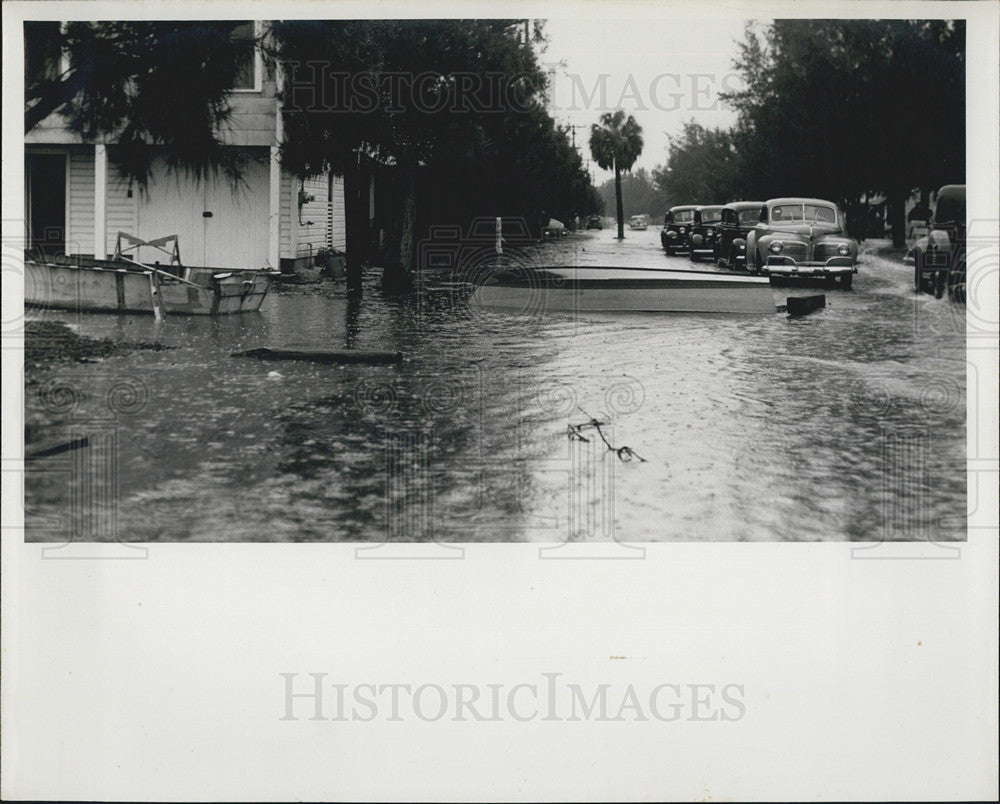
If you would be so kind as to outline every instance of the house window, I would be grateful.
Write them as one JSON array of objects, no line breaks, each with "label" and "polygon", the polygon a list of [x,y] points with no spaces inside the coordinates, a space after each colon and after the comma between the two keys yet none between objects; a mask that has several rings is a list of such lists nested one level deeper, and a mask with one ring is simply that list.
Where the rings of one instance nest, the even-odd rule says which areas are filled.
[{"label": "house window", "polygon": [[236,91],[260,91],[262,83],[262,71],[261,54],[255,43],[257,32],[257,24],[253,21],[243,21],[235,24],[231,34],[231,38],[237,50],[238,65],[233,88]]}]

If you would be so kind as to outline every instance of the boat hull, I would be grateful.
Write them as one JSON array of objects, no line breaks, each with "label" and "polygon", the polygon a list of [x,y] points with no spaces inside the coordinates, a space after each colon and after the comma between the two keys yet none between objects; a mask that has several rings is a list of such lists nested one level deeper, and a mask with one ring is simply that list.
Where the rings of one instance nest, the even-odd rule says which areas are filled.
[{"label": "boat hull", "polygon": [[164,309],[167,314],[206,315],[216,315],[253,312],[259,309],[269,289],[270,277],[264,274],[237,274],[219,279],[213,279],[207,288],[168,280],[161,281],[160,288]]},{"label": "boat hull", "polygon": [[48,264],[25,260],[24,302],[26,307],[47,308],[89,312],[154,313],[154,274],[149,271],[135,271],[122,268],[80,268],[75,266]]},{"label": "boat hull", "polygon": [[475,290],[470,303],[480,308],[512,310],[535,314],[546,312],[667,312],[692,313],[773,314],[776,309],[769,281],[764,277],[720,272],[588,267],[547,267],[499,273]]}]

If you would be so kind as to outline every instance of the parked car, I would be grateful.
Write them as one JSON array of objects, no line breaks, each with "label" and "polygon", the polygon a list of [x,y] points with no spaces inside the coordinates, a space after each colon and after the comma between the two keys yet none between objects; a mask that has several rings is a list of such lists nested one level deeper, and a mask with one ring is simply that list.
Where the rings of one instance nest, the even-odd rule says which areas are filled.
[{"label": "parked car", "polygon": [[697,205],[682,205],[670,208],[665,214],[663,228],[661,232],[661,243],[665,251],[671,255],[688,250],[688,237]]},{"label": "parked car", "polygon": [[715,249],[715,243],[718,236],[723,206],[705,206],[695,209],[691,228],[689,232],[689,259],[695,263],[704,257],[714,259]]},{"label": "parked car", "polygon": [[630,217],[629,224],[630,229],[637,230],[646,230],[648,226],[647,216],[644,214],[638,214]]},{"label": "parked car", "polygon": [[847,289],[851,287],[857,269],[858,243],[846,235],[842,212],[833,202],[810,198],[778,198],[767,201],[761,209],[758,223],[747,237],[747,264],[749,270],[784,279],[822,279],[828,282],[839,281],[841,287]]},{"label": "parked car", "polygon": [[595,229],[599,230],[603,229],[603,222],[601,217],[596,215],[592,216],[589,216],[586,223],[586,229],[590,230]]},{"label": "parked car", "polygon": [[718,266],[732,270],[746,270],[746,237],[758,223],[764,202],[756,201],[742,201],[728,204],[722,208],[722,216],[719,225],[719,233],[715,243],[715,258]]},{"label": "parked car", "polygon": [[963,303],[966,297],[966,185],[946,185],[938,190],[936,207],[929,225],[929,233],[915,242],[908,255],[908,259],[914,262],[914,281],[916,291],[932,290],[938,298],[942,297],[946,288],[952,299]]},{"label": "parked car", "polygon": [[564,224],[560,221],[551,217],[544,229],[544,236],[549,238],[565,236],[567,234],[567,230]]}]

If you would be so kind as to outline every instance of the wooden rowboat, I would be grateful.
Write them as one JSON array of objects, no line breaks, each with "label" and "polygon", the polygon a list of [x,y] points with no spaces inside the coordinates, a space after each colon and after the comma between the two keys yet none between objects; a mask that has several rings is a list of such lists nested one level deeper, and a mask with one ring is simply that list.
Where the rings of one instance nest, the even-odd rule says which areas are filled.
[{"label": "wooden rowboat", "polygon": [[514,310],[527,313],[620,311],[701,313],[774,314],[776,308],[768,278],[740,273],[621,267],[553,266],[505,270],[495,273],[476,289],[470,301],[475,307]]},{"label": "wooden rowboat", "polygon": [[124,257],[117,261],[91,260],[70,264],[25,259],[25,306],[87,312],[156,313],[158,306],[160,314],[213,315],[258,311],[270,287],[271,271],[238,271],[216,272],[206,269],[184,269],[185,276],[176,276],[155,267],[142,265]]}]

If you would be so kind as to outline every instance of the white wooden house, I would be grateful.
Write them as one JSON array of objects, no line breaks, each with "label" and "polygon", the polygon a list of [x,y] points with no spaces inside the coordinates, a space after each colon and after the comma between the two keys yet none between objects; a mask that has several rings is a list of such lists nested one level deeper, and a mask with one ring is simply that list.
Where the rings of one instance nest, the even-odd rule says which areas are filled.
[{"label": "white wooden house", "polygon": [[[181,257],[184,265],[226,268],[288,267],[306,262],[322,247],[346,250],[343,179],[331,173],[302,181],[281,170],[277,154],[282,135],[276,75],[267,74],[260,52],[249,49],[247,66],[231,96],[233,111],[230,126],[219,134],[228,147],[242,149],[250,159],[244,186],[236,191],[224,177],[199,181],[178,172],[169,175],[161,158],[157,158],[145,193],[121,178],[113,159],[113,142],[83,142],[57,111],[25,135],[25,178],[26,240],[32,246],[43,245],[51,251],[104,258],[113,253],[118,231],[146,240],[177,234]],[[243,31],[259,30],[259,23],[246,22]]]}]

